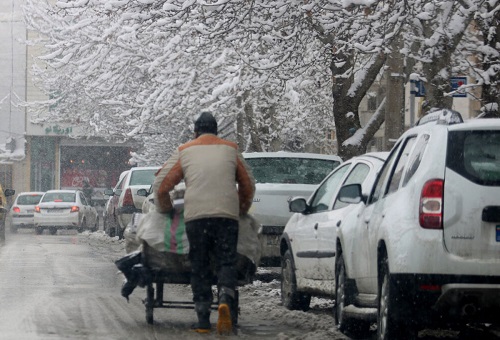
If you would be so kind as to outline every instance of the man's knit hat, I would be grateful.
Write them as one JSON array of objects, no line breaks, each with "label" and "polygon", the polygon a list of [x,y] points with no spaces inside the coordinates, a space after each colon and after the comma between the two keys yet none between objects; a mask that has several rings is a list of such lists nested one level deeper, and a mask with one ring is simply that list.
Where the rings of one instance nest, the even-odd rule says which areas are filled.
[{"label": "man's knit hat", "polygon": [[215,119],[213,115],[209,112],[202,112],[198,118],[196,120],[194,126],[194,132],[200,134],[207,133],[211,133],[217,135],[218,131],[217,121]]}]

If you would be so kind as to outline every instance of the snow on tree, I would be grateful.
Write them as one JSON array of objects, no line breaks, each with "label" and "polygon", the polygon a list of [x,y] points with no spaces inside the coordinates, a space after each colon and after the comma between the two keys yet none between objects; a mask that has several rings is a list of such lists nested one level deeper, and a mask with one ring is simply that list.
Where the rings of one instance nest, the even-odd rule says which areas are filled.
[{"label": "snow on tree", "polygon": [[310,145],[320,145],[327,130],[335,127],[340,156],[345,159],[364,152],[368,143],[383,122],[382,107],[365,128],[361,127],[358,110],[359,104],[375,80],[382,74],[387,57],[395,46],[391,43],[399,36],[403,37],[409,74],[418,69],[428,81],[431,101],[444,106],[444,94],[449,92],[446,80],[453,71],[452,67],[467,58],[453,55],[466,33],[470,23],[479,12],[485,18],[495,10],[484,11],[485,1],[475,0],[448,1],[426,0],[301,0],[229,0],[225,1],[137,0],[59,0],[54,4],[43,1],[27,0],[25,13],[29,29],[39,32],[40,42],[47,52],[40,57],[49,67],[36,70],[35,77],[51,99],[36,107],[38,120],[57,120],[75,122],[89,121],[88,135],[136,138],[145,143],[145,152],[136,156],[144,160],[166,156],[177,144],[189,138],[194,117],[202,110],[211,110],[227,131],[234,131],[241,148],[254,151],[287,149],[299,151]]}]

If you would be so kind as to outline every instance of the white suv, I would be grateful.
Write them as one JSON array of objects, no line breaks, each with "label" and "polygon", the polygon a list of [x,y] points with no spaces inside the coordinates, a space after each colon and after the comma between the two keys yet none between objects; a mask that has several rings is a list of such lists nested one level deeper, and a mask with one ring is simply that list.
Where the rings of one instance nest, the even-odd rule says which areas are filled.
[{"label": "white suv", "polygon": [[456,111],[440,110],[423,117],[416,126],[403,134],[398,140],[385,164],[369,197],[363,196],[360,186],[356,184],[344,186],[341,190],[341,200],[350,201],[359,200],[363,209],[347,216],[337,230],[336,267],[336,322],[342,331],[367,332],[372,321],[377,321],[377,339],[407,339],[415,336],[418,329],[446,326],[463,325],[471,322],[499,324],[500,306],[500,119],[477,119],[464,122]]}]

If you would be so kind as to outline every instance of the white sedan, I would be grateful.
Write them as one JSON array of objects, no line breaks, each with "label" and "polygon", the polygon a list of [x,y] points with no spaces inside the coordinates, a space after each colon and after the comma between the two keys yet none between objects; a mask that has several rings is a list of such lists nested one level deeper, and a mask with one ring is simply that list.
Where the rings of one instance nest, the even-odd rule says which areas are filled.
[{"label": "white sedan", "polygon": [[312,296],[320,296],[333,298],[335,294],[335,278],[336,234],[346,215],[352,211],[359,208],[360,204],[348,204],[339,201],[338,197],[341,186],[354,183],[361,185],[364,194],[369,194],[377,175],[387,156],[388,152],[376,152],[355,157],[341,164],[327,176],[314,192],[309,199],[297,197],[289,203],[290,211],[295,212],[287,223],[282,236],[280,244],[282,270],[281,291],[282,302],[286,308],[307,310]]},{"label": "white sedan", "polygon": [[39,203],[35,208],[35,214],[34,218],[35,230],[37,234],[42,234],[44,229],[48,229],[51,234],[56,234],[58,229],[76,229],[79,233],[87,229],[95,232],[98,228],[98,217],[96,209],[90,205],[82,191],[78,190],[50,190],[45,193]]},{"label": "white sedan", "polygon": [[10,229],[12,233],[16,233],[19,228],[34,228],[34,212],[35,206],[39,203],[44,192],[20,192],[16,198],[10,210],[8,215],[8,219],[10,223]]}]

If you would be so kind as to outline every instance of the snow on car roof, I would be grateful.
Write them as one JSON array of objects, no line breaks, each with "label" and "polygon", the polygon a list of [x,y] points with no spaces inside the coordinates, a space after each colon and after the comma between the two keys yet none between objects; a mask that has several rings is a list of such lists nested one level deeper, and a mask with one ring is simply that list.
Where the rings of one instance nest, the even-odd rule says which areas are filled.
[{"label": "snow on car roof", "polygon": [[255,152],[243,153],[244,158],[285,158],[302,158],[321,159],[334,160],[338,161],[342,161],[340,157],[336,155],[322,154],[315,153],[295,152],[278,151],[276,152]]},{"label": "snow on car roof", "polygon": [[490,130],[496,130],[500,129],[500,119],[494,118],[476,118],[467,120],[463,123],[449,126],[449,130],[468,130],[472,128],[477,129],[482,129],[482,128]]}]

